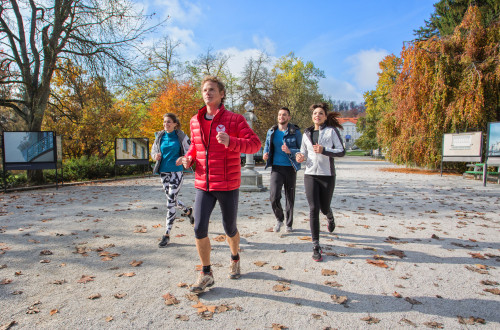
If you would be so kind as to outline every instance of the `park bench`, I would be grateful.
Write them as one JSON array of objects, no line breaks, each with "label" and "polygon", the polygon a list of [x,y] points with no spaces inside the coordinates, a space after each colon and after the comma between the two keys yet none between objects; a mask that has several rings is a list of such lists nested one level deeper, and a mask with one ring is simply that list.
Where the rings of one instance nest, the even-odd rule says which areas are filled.
[{"label": "park bench", "polygon": [[[473,169],[471,170],[465,171],[464,174],[470,174],[474,176],[474,179],[482,178],[483,176],[484,163],[477,163],[473,164],[468,164],[466,166]],[[497,178],[497,183],[500,183],[500,177],[499,166],[492,166],[497,168],[497,171],[489,171],[487,172],[487,176],[496,176]]]}]

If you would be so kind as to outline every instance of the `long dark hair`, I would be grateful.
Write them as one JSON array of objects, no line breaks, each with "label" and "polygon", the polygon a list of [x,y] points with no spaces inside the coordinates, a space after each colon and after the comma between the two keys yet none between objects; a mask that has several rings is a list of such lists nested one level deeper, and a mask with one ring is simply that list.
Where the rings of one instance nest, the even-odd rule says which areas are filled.
[{"label": "long dark hair", "polygon": [[340,123],[338,119],[340,117],[340,113],[335,111],[328,112],[329,108],[327,103],[323,102],[322,103],[312,104],[309,109],[312,115],[315,109],[319,108],[323,109],[323,110],[327,116],[326,122],[327,126],[341,128],[339,129],[343,129],[343,127]]}]

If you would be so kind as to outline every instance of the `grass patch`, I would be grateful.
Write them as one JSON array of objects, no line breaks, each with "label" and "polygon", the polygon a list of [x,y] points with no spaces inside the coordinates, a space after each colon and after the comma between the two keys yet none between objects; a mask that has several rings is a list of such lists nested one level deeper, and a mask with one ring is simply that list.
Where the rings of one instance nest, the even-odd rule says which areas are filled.
[{"label": "grass patch", "polygon": [[362,150],[354,150],[350,151],[346,151],[346,156],[365,156],[366,152]]}]

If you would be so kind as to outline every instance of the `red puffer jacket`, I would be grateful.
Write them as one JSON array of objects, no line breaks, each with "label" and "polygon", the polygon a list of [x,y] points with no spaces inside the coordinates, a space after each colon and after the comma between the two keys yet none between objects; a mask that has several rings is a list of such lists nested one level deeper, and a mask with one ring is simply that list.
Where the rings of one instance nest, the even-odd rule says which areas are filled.
[{"label": "red puffer jacket", "polygon": [[[207,191],[227,191],[239,189],[241,181],[241,164],[240,153],[251,154],[255,153],[260,149],[261,145],[260,139],[249,126],[243,116],[226,110],[222,104],[211,122],[210,131],[210,135],[208,139],[208,147],[205,146],[201,128],[200,121],[207,112],[206,106],[200,109],[197,115],[193,116],[190,121],[191,137],[191,145],[185,156],[191,156],[196,164],[195,177],[195,188],[201,189]],[[230,141],[227,148],[216,140],[217,132],[223,130],[230,136]]]}]

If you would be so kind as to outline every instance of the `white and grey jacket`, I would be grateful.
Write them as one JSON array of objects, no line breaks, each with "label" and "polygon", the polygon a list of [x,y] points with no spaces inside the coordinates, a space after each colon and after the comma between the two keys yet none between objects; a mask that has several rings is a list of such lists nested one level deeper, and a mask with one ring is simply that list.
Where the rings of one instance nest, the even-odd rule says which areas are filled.
[{"label": "white and grey jacket", "polygon": [[340,134],[337,128],[323,124],[320,128],[319,133],[318,144],[324,147],[321,154],[315,153],[313,149],[312,137],[312,133],[314,129],[314,126],[308,127],[304,132],[300,151],[305,157],[305,174],[311,175],[334,176],[335,172],[334,157],[342,157],[345,155],[345,151]]},{"label": "white and grey jacket", "polygon": [[[181,130],[175,129],[175,131],[181,146],[180,151],[180,157],[184,156],[188,150],[191,143],[187,135]],[[155,132],[155,140],[152,145],[151,152],[151,156],[154,161],[157,153],[160,153],[160,145],[162,136],[167,132],[163,130],[161,131]],[[153,170],[153,174],[159,174],[159,167],[160,169],[161,160],[157,161],[156,162]]]}]

